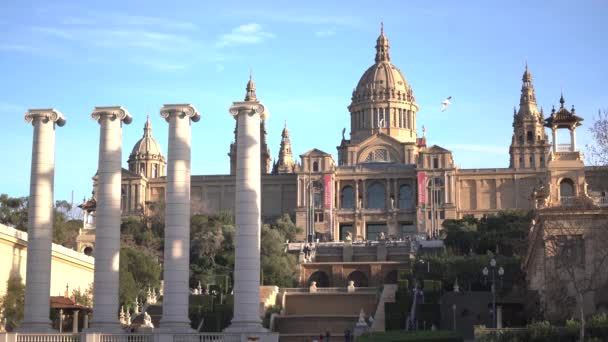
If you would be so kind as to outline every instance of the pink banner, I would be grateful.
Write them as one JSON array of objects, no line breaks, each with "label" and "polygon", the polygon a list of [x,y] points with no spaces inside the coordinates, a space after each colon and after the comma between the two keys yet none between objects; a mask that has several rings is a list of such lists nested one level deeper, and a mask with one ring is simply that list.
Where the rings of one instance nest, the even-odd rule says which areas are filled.
[{"label": "pink banner", "polygon": [[418,202],[419,206],[423,206],[426,202],[426,190],[425,192],[426,177],[425,172],[420,171],[422,172],[418,172],[417,179],[418,177]]},{"label": "pink banner", "polygon": [[331,175],[325,175],[324,178],[324,207],[327,209],[331,209],[332,207],[333,192],[332,179]]}]

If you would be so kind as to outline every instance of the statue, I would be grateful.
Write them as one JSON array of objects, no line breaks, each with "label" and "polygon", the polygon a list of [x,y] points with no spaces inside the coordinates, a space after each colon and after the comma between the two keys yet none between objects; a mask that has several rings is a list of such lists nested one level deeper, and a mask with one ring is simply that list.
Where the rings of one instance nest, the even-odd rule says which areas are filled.
[{"label": "statue", "polygon": [[137,315],[141,313],[140,308],[139,299],[136,297],[134,312]]},{"label": "statue", "polygon": [[154,328],[154,326],[152,322],[151,316],[146,312],[144,312],[144,322],[142,326],[146,328]]},{"label": "statue", "polygon": [[350,242],[352,242],[352,234],[349,230],[349,232],[347,232],[345,239],[345,241]]},{"label": "statue", "polygon": [[309,292],[312,293],[316,293],[317,291],[316,281],[312,281],[310,286],[309,288]]},{"label": "statue", "polygon": [[350,280],[348,283],[347,290],[348,293],[352,293],[355,292],[355,288],[354,281]]},{"label": "statue", "polygon": [[201,283],[200,281],[198,282],[197,291],[198,293],[196,294],[203,294],[202,289]]},{"label": "statue", "polygon": [[129,311],[126,312],[125,320],[125,324],[127,325],[131,325],[131,315]]},{"label": "statue", "polygon": [[358,326],[363,325],[367,326],[366,320],[365,318],[365,314],[363,309],[361,309],[359,315],[358,321],[356,325]]},{"label": "statue", "polygon": [[346,128],[344,127],[342,131],[342,140],[345,140],[345,134]]},{"label": "statue", "polygon": [[456,294],[457,293],[459,292],[459,288],[458,279],[456,278],[453,288],[453,290]]},{"label": "statue", "polygon": [[121,307],[119,317],[119,322],[124,325],[125,323],[126,325],[126,319],[124,309],[122,305]]}]

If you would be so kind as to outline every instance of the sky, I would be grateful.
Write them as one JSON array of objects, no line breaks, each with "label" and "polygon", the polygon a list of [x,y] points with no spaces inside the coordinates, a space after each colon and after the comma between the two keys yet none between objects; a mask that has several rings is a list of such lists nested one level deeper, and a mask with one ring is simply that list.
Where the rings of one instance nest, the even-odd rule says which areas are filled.
[{"label": "sky", "polygon": [[[192,125],[192,174],[229,174],[229,145],[233,139],[234,119],[227,113],[231,103],[242,100],[251,68],[259,97],[268,109],[267,137],[272,156],[277,159],[282,127],[287,123],[296,157],[314,147],[332,154],[336,160],[343,127],[350,131],[349,106],[352,92],[363,72],[374,62],[376,40],[382,20],[391,46],[391,61],[400,68],[413,89],[420,108],[417,117],[418,133],[425,125],[428,144],[438,144],[453,151],[455,162],[462,168],[485,168],[508,167],[514,105],[519,103],[522,75],[526,60],[533,76],[537,102],[548,114],[563,92],[568,108],[574,104],[585,121],[576,133],[579,147],[592,142],[588,129],[599,109],[608,108],[608,54],[607,33],[608,1],[302,1],[296,2],[236,1],[27,1],[5,0],[0,2],[0,140],[1,151],[0,192],[15,196],[28,195],[33,127],[23,121],[27,108],[55,108],[65,115],[68,123],[56,131],[55,199],[70,199],[73,191],[76,202],[90,195],[98,158],[99,125],[89,117],[95,106],[123,105],[133,116],[133,124],[123,126],[123,166],[135,142],[142,136],[146,115],[151,115],[153,134],[166,154],[168,125],[159,116],[161,106],[168,103],[192,103],[202,115],[201,121]],[[446,112],[439,112],[442,99],[452,95],[452,104]]]}]

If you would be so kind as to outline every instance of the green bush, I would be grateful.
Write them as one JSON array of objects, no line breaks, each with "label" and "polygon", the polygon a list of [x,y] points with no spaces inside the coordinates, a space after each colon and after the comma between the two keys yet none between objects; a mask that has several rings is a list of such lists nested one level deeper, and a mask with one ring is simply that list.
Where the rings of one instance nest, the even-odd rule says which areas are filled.
[{"label": "green bush", "polygon": [[417,331],[413,332],[399,331],[390,331],[392,332],[374,333],[367,333],[360,336],[356,340],[356,342],[412,342],[416,341],[425,342],[463,342],[464,340],[462,335],[458,332],[446,331]]},{"label": "green bush", "polygon": [[409,290],[409,280],[405,279],[401,279],[403,280],[398,280],[398,289],[401,290]]},{"label": "green bush", "polygon": [[410,279],[412,275],[412,271],[408,269],[402,269],[398,270],[398,280],[408,280]]}]

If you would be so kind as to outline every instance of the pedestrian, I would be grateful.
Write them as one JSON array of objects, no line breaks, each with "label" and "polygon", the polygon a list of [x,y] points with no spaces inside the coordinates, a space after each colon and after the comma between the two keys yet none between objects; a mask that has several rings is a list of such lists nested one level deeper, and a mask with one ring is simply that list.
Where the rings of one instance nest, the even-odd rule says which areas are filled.
[{"label": "pedestrian", "polygon": [[330,342],[330,336],[331,336],[329,331],[326,331],[325,336],[325,342]]}]

